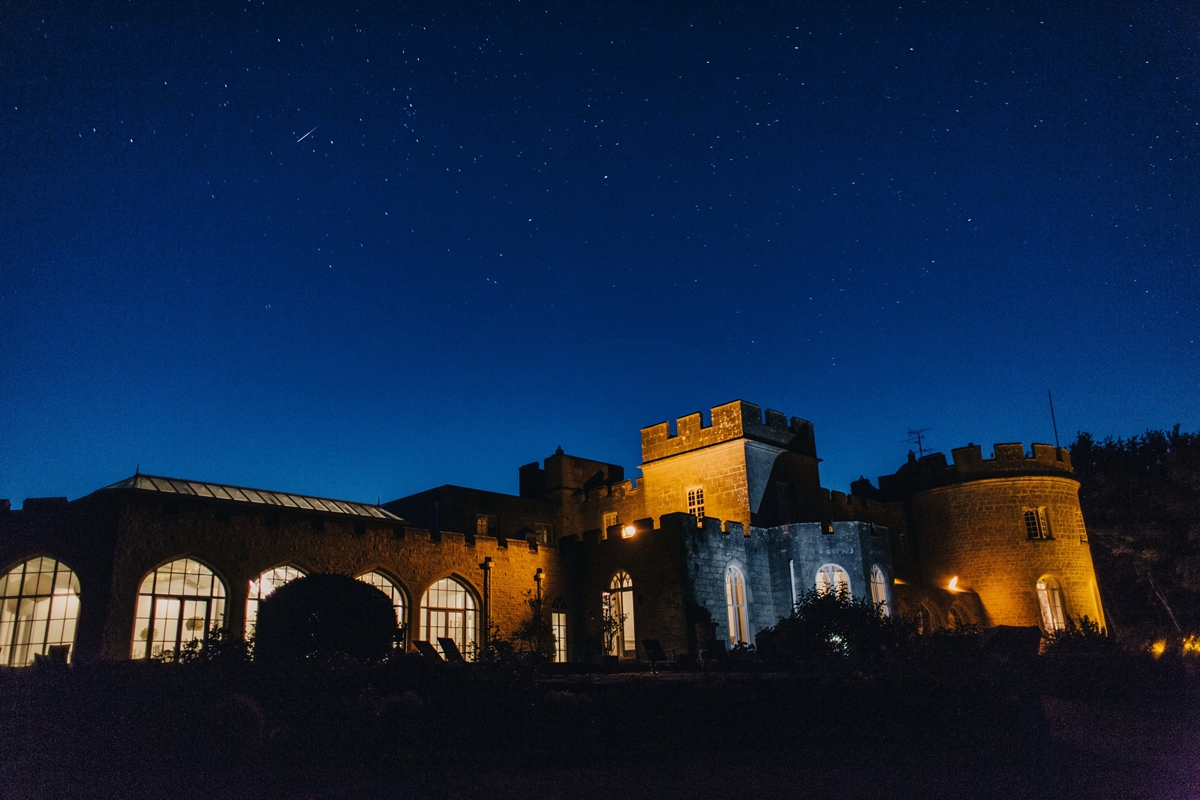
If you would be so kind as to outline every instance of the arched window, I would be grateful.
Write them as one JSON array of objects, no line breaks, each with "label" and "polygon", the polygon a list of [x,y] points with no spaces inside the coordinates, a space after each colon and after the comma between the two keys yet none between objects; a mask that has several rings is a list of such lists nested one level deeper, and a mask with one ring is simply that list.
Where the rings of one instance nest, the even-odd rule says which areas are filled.
[{"label": "arched window", "polygon": [[0,666],[22,666],[32,663],[37,655],[47,654],[50,647],[72,647],[79,610],[79,581],[71,570],[53,558],[37,557],[15,567],[0,579]]},{"label": "arched window", "polygon": [[918,633],[923,634],[931,634],[934,630],[934,625],[932,615],[928,608],[924,604],[918,605],[916,620]]},{"label": "arched window", "polygon": [[136,606],[132,658],[147,658],[167,652],[177,652],[184,643],[205,639],[210,628],[224,622],[225,586],[208,567],[190,557],[170,562],[147,574],[141,583]]},{"label": "arched window", "polygon": [[270,569],[264,572],[257,578],[250,582],[246,613],[246,631],[250,633],[256,621],[259,603],[279,587],[297,578],[305,576],[305,572],[294,566],[288,565]]},{"label": "arched window", "polygon": [[735,646],[741,644],[748,643],[748,623],[746,610],[745,583],[743,573],[736,567],[731,565],[727,568],[725,576],[725,590],[726,594],[730,644]]},{"label": "arched window", "polygon": [[888,593],[888,587],[886,578],[881,568],[877,565],[872,567],[871,576],[871,586],[872,600],[875,605],[881,609],[882,613],[886,616],[890,615],[891,608]]},{"label": "arched window", "polygon": [[377,571],[371,571],[359,576],[357,579],[377,588],[390,598],[397,618],[397,622],[400,626],[405,624],[405,598],[402,590],[386,575]]},{"label": "arched window", "polygon": [[478,625],[476,601],[473,594],[464,585],[454,578],[443,578],[428,588],[421,598],[419,638],[430,643],[442,654],[437,638],[451,638],[464,656],[472,659],[476,645]]},{"label": "arched window", "polygon": [[636,658],[636,641],[634,619],[634,600],[632,580],[628,573],[622,571],[615,574],[610,582],[610,588],[603,598],[605,619],[609,622],[609,653],[627,659]]},{"label": "arched window", "polygon": [[816,576],[816,588],[819,593],[824,594],[835,590],[840,593],[851,594],[848,572],[840,566],[835,564],[826,564],[819,569]]},{"label": "arched window", "polygon": [[1056,580],[1047,576],[1039,580],[1036,585],[1042,620],[1045,630],[1049,632],[1065,630],[1065,623],[1061,590]]}]

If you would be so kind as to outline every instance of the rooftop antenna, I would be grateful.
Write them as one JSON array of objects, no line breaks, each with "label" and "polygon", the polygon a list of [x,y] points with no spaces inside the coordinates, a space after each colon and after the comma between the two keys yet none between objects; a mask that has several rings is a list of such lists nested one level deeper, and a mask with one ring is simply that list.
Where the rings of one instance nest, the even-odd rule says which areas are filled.
[{"label": "rooftop antenna", "polygon": [[1059,440],[1052,397],[1051,391],[1048,388],[1047,392],[1048,396],[1051,416],[1055,439],[1056,450],[1060,448]]},{"label": "rooftop antenna", "polygon": [[923,457],[925,453],[924,440],[924,435],[930,428],[912,429],[907,431],[910,438],[905,440],[908,443],[916,443],[918,451],[918,457]]}]

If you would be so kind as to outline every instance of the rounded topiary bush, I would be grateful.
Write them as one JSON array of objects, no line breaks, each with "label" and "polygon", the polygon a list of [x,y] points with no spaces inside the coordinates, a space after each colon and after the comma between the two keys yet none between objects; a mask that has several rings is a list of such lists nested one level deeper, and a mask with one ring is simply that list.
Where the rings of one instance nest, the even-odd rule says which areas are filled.
[{"label": "rounded topiary bush", "polygon": [[313,655],[342,654],[357,658],[383,658],[390,652],[396,639],[397,621],[391,600],[377,588],[345,575],[324,573],[308,575],[288,582],[274,591],[260,603],[255,633],[254,655],[256,659],[269,660],[295,659]]}]

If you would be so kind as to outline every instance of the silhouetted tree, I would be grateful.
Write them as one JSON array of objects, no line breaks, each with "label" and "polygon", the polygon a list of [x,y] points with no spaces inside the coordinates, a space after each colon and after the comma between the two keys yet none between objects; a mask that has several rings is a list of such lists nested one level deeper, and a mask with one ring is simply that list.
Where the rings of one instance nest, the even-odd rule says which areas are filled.
[{"label": "silhouetted tree", "polygon": [[1164,636],[1175,640],[1200,628],[1200,434],[1181,433],[1178,424],[1170,431],[1152,431],[1126,439],[1107,438],[1098,443],[1089,433],[1081,432],[1070,448],[1075,472],[1081,483],[1080,498],[1106,613],[1115,632],[1124,639],[1149,639]]},{"label": "silhouetted tree", "polygon": [[391,651],[397,637],[397,622],[390,598],[375,587],[345,575],[325,573],[298,578],[278,588],[261,602],[258,613],[254,650],[255,660],[277,660],[338,653],[358,658],[382,658]]},{"label": "silhouetted tree", "polygon": [[513,633],[511,640],[519,652],[548,660],[554,656],[555,639],[548,615],[550,604],[542,597],[527,591],[525,603],[528,610],[526,615],[521,619]]}]

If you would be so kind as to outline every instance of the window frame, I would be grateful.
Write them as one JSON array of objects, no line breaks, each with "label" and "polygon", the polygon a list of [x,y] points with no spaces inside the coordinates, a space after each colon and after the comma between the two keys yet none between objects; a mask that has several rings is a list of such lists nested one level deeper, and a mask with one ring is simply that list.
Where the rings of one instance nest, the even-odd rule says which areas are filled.
[{"label": "window frame", "polygon": [[[0,666],[19,667],[35,663],[37,655],[48,655],[50,647],[68,646],[68,662],[73,654],[81,600],[80,582],[76,573],[59,559],[46,555],[36,555],[15,564],[0,576],[4,594],[0,597]],[[44,574],[49,576],[49,593],[41,592]],[[15,594],[7,593],[17,571]],[[35,576],[33,592],[27,592],[31,576]],[[37,561],[38,571],[30,574],[28,567]],[[58,628],[56,640],[51,642],[51,630]],[[40,610],[46,611],[44,619],[38,619]],[[51,570],[45,571],[46,562],[50,562]],[[21,612],[24,607],[29,612],[22,616]],[[64,578],[66,586],[59,586]],[[23,661],[17,663],[19,653]],[[69,640],[65,635],[69,628]],[[37,639],[32,635],[39,632]]]},{"label": "window frame", "polygon": [[705,516],[705,502],[704,489],[703,485],[694,485],[685,488],[685,496],[687,504],[687,512],[696,518],[697,527],[703,527]]},{"label": "window frame", "polygon": [[[423,591],[418,608],[419,627],[415,630],[418,640],[426,641],[440,654],[444,656],[438,637],[454,639],[464,659],[475,660],[479,643],[479,634],[481,622],[481,603],[475,589],[469,582],[457,575],[446,575],[434,581]],[[463,593],[463,606],[430,605],[430,593],[436,590],[444,593],[447,589],[438,587],[448,583],[457,587]],[[434,612],[445,615],[444,624],[439,626],[434,636],[431,628]],[[462,615],[462,623],[457,629],[462,631],[461,640],[453,635],[456,627],[450,624],[451,616]]]},{"label": "window frame", "polygon": [[872,600],[877,606],[881,606],[884,616],[891,616],[891,600],[887,575],[879,564],[874,564],[871,569],[870,580]]},{"label": "window frame", "polygon": [[1068,618],[1065,601],[1060,582],[1051,575],[1044,575],[1034,584],[1039,606],[1039,615],[1044,631],[1053,634],[1066,630],[1066,622]]},{"label": "window frame", "polygon": [[[408,593],[400,583],[389,574],[379,569],[374,569],[361,573],[356,579],[373,586],[391,597],[394,611],[397,617],[397,623],[401,631],[401,640],[397,643],[403,650],[407,641],[409,628],[406,617],[410,614],[410,605]],[[369,576],[376,576],[387,585],[386,589],[375,582],[365,579]]]},{"label": "window frame", "polygon": [[1045,506],[1027,508],[1023,509],[1023,521],[1028,540],[1047,540],[1053,538],[1049,524],[1049,515]]},{"label": "window frame", "polygon": [[631,575],[626,570],[618,570],[610,580],[608,590],[602,594],[603,612],[606,618],[612,618],[614,605],[623,618],[617,623],[618,631],[612,640],[609,654],[618,656],[621,660],[633,660],[637,658],[636,628],[634,587]]},{"label": "window frame", "polygon": [[476,513],[476,535],[490,536],[494,537],[498,536],[499,526],[499,520],[498,515],[482,513]]},{"label": "window frame", "polygon": [[551,609],[551,629],[554,639],[553,663],[566,663],[568,659],[568,618],[565,610],[557,609]]},{"label": "window frame", "polygon": [[[822,594],[835,590],[839,582],[845,586],[845,592],[850,597],[854,597],[848,571],[840,565],[832,562],[823,565],[817,570],[815,581],[815,589]],[[822,577],[826,577],[826,585],[822,587]],[[839,574],[844,580],[838,581]]]},{"label": "window frame", "polygon": [[736,564],[729,564],[725,571],[725,592],[727,604],[727,622],[729,629],[728,636],[731,647],[750,643],[750,629],[748,617],[748,606],[746,580],[743,572]]},{"label": "window frame", "polygon": [[[246,603],[245,630],[248,636],[256,623],[259,604],[278,588],[293,580],[308,575],[307,571],[291,562],[263,570],[259,575],[249,581],[249,586]],[[273,575],[281,571],[286,577],[282,581],[274,582],[270,590],[265,593],[262,592],[262,580],[269,575]]]},{"label": "window frame", "polygon": [[610,511],[602,512],[600,539],[603,540],[607,539],[609,529],[620,524],[619,515],[619,511]]},{"label": "window frame", "polygon": [[[228,588],[222,578],[206,563],[199,559],[186,556],[163,563],[146,573],[139,584],[134,616],[134,628],[131,646],[131,658],[135,660],[165,657],[168,652],[178,655],[185,644],[198,640],[203,647],[212,627],[224,625],[227,604],[230,598]],[[208,594],[199,594],[200,581],[196,581],[197,592],[187,593],[188,577],[194,574],[209,580]],[[197,636],[193,627],[191,635],[185,634],[186,623],[202,619],[204,623]],[[181,591],[173,591],[176,576],[183,576]],[[167,579],[166,591],[160,589],[160,578]],[[159,640],[157,628],[162,623],[164,636]],[[138,635],[145,620],[145,637]],[[188,569],[190,564],[200,568],[193,573]],[[203,617],[196,615],[197,607],[202,607]],[[192,616],[185,616],[190,605]],[[173,627],[173,635],[168,632],[168,627]],[[165,611],[169,612],[165,617],[159,616]]]}]

